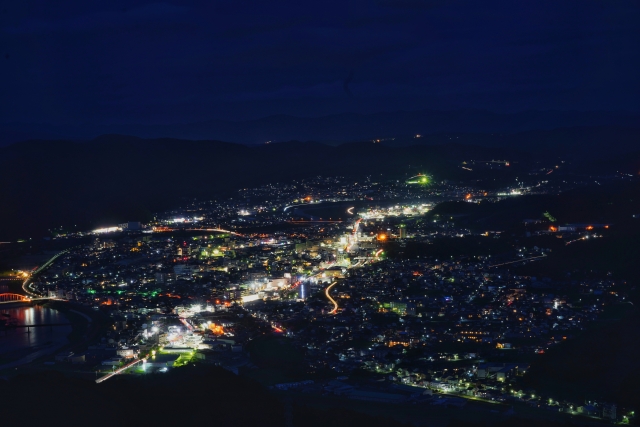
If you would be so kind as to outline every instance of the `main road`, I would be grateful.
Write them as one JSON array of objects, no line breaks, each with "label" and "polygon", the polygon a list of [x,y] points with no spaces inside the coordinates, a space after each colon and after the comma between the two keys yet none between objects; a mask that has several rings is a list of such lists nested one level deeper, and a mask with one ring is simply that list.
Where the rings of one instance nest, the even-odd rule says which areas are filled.
[{"label": "main road", "polygon": [[69,248],[62,251],[56,254],[41,266],[37,268],[34,272],[25,279],[23,283],[22,288],[26,295],[30,297],[40,297],[42,296],[30,290],[29,289],[29,285],[30,281],[33,277],[41,272],[50,266],[57,258],[75,248]]},{"label": "main road", "polygon": [[102,377],[95,380],[95,382],[99,384],[100,383],[109,379],[116,375],[117,375],[123,372],[141,362],[146,362],[147,358],[146,356],[145,358],[137,359],[132,362],[125,365],[113,371]]},{"label": "main road", "polygon": [[327,298],[333,303],[334,307],[329,313],[332,314],[336,314],[338,307],[336,300],[335,300],[330,296],[330,292],[331,290],[338,282],[336,281],[331,284],[326,288],[325,293]]}]

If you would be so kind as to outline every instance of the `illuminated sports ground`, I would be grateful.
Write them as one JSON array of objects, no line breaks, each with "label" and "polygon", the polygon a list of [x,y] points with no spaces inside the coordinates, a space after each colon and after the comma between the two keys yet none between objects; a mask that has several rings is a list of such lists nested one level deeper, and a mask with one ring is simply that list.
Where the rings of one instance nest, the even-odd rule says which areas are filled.
[{"label": "illuminated sports ground", "polygon": [[406,180],[406,184],[415,184],[426,185],[431,183],[431,177],[427,175],[423,174],[418,174],[412,177],[411,177]]}]

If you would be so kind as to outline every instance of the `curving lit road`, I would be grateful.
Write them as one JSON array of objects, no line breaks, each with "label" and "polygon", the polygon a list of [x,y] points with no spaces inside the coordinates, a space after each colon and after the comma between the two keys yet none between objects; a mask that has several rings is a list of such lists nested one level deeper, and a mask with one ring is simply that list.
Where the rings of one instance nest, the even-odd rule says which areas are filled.
[{"label": "curving lit road", "polygon": [[337,283],[338,282],[334,282],[328,286],[325,291],[326,297],[333,303],[334,307],[329,313],[332,314],[336,314],[338,307],[337,301],[333,299],[330,295],[330,291]]},{"label": "curving lit road", "polygon": [[[22,287],[23,291],[30,297],[39,297],[41,296],[31,290],[29,285],[32,278],[47,268],[60,256],[65,254],[71,250],[77,248],[78,246],[66,249],[56,254],[42,265],[30,274],[24,281]],[[37,299],[43,299],[42,297]]]},{"label": "curving lit road", "polygon": [[245,237],[241,234],[230,230],[227,230],[219,228],[187,228],[184,230],[189,231],[199,231],[216,232],[220,232],[227,233],[235,235],[242,237]]},{"label": "curving lit road", "polygon": [[507,262],[488,266],[488,268],[491,268],[506,265],[530,260],[542,258],[546,257],[546,255],[540,255],[542,256],[537,256],[523,259]]}]

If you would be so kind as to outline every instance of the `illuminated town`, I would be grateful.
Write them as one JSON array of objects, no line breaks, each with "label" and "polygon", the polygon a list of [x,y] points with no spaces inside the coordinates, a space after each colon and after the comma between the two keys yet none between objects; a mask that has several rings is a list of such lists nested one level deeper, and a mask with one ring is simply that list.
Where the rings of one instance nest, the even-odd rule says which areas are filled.
[{"label": "illuminated town", "polygon": [[[508,268],[536,261],[549,255],[550,249],[507,238],[510,247],[492,254],[404,257],[414,244],[429,245],[444,240],[489,242],[506,238],[498,231],[473,229],[458,225],[457,218],[431,212],[442,202],[493,203],[526,193],[550,191],[543,183],[489,191],[434,182],[425,174],[404,181],[374,182],[370,177],[364,182],[332,177],[241,190],[227,200],[197,201],[178,209],[157,214],[151,223],[130,222],[72,235],[59,235],[57,239],[87,242],[61,252],[25,280],[23,288],[31,298],[64,301],[108,316],[111,327],[81,352],[66,351],[55,355],[55,363],[69,363],[95,373],[98,384],[118,375],[139,375],[172,370],[193,363],[218,365],[238,375],[261,371],[250,359],[252,341],[265,336],[283,337],[303,358],[302,370],[288,380],[268,384],[278,390],[297,389],[373,402],[424,402],[435,405],[464,406],[469,399],[496,404],[515,401],[574,414],[595,415],[595,406],[540,396],[536,390],[522,386],[520,380],[536,357],[575,335],[602,312],[605,305],[624,303],[626,295],[617,291],[615,280],[556,280],[516,274]],[[564,226],[562,235],[544,214],[540,220],[524,220],[527,236],[561,236],[566,245],[580,239],[597,238],[607,224]],[[356,372],[367,372],[383,381],[374,387],[348,380]],[[607,412],[616,409],[605,401]]]},{"label": "illuminated town", "polygon": [[50,425],[103,427],[212,425],[219,427],[588,427],[640,424],[640,268],[640,48],[640,1],[538,1],[484,2],[464,0],[272,1],[128,0],[55,2],[19,0],[0,9],[0,427]]}]

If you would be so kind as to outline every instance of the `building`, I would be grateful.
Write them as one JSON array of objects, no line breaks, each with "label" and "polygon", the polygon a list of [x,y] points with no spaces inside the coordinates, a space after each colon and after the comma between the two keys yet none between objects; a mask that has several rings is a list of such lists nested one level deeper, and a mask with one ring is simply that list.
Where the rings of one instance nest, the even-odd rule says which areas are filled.
[{"label": "building", "polygon": [[308,296],[309,289],[308,288],[308,284],[303,282],[303,283],[300,284],[298,290],[298,299],[301,300],[306,300],[306,299]]},{"label": "building", "polygon": [[199,272],[200,271],[200,267],[196,265],[195,265],[178,264],[173,267],[175,275],[191,275]]},{"label": "building", "polygon": [[406,239],[407,235],[407,232],[406,227],[403,223],[402,225],[400,225],[398,229],[398,233],[399,239]]},{"label": "building", "polygon": [[128,348],[122,348],[117,350],[116,354],[121,357],[126,359],[130,358],[134,358],[137,357],[137,353],[134,349]]},{"label": "building", "polygon": [[162,272],[156,272],[155,275],[155,279],[156,283],[161,284],[165,284],[174,280],[175,280],[175,275],[174,273]]},{"label": "building", "polygon": [[141,222],[127,222],[122,224],[121,225],[120,223],[118,227],[122,229],[124,231],[130,231],[141,230],[142,226]]},{"label": "building", "polygon": [[603,407],[602,418],[608,419],[614,421],[617,419],[617,406],[614,404],[610,404],[606,403],[608,404],[603,404]]}]

